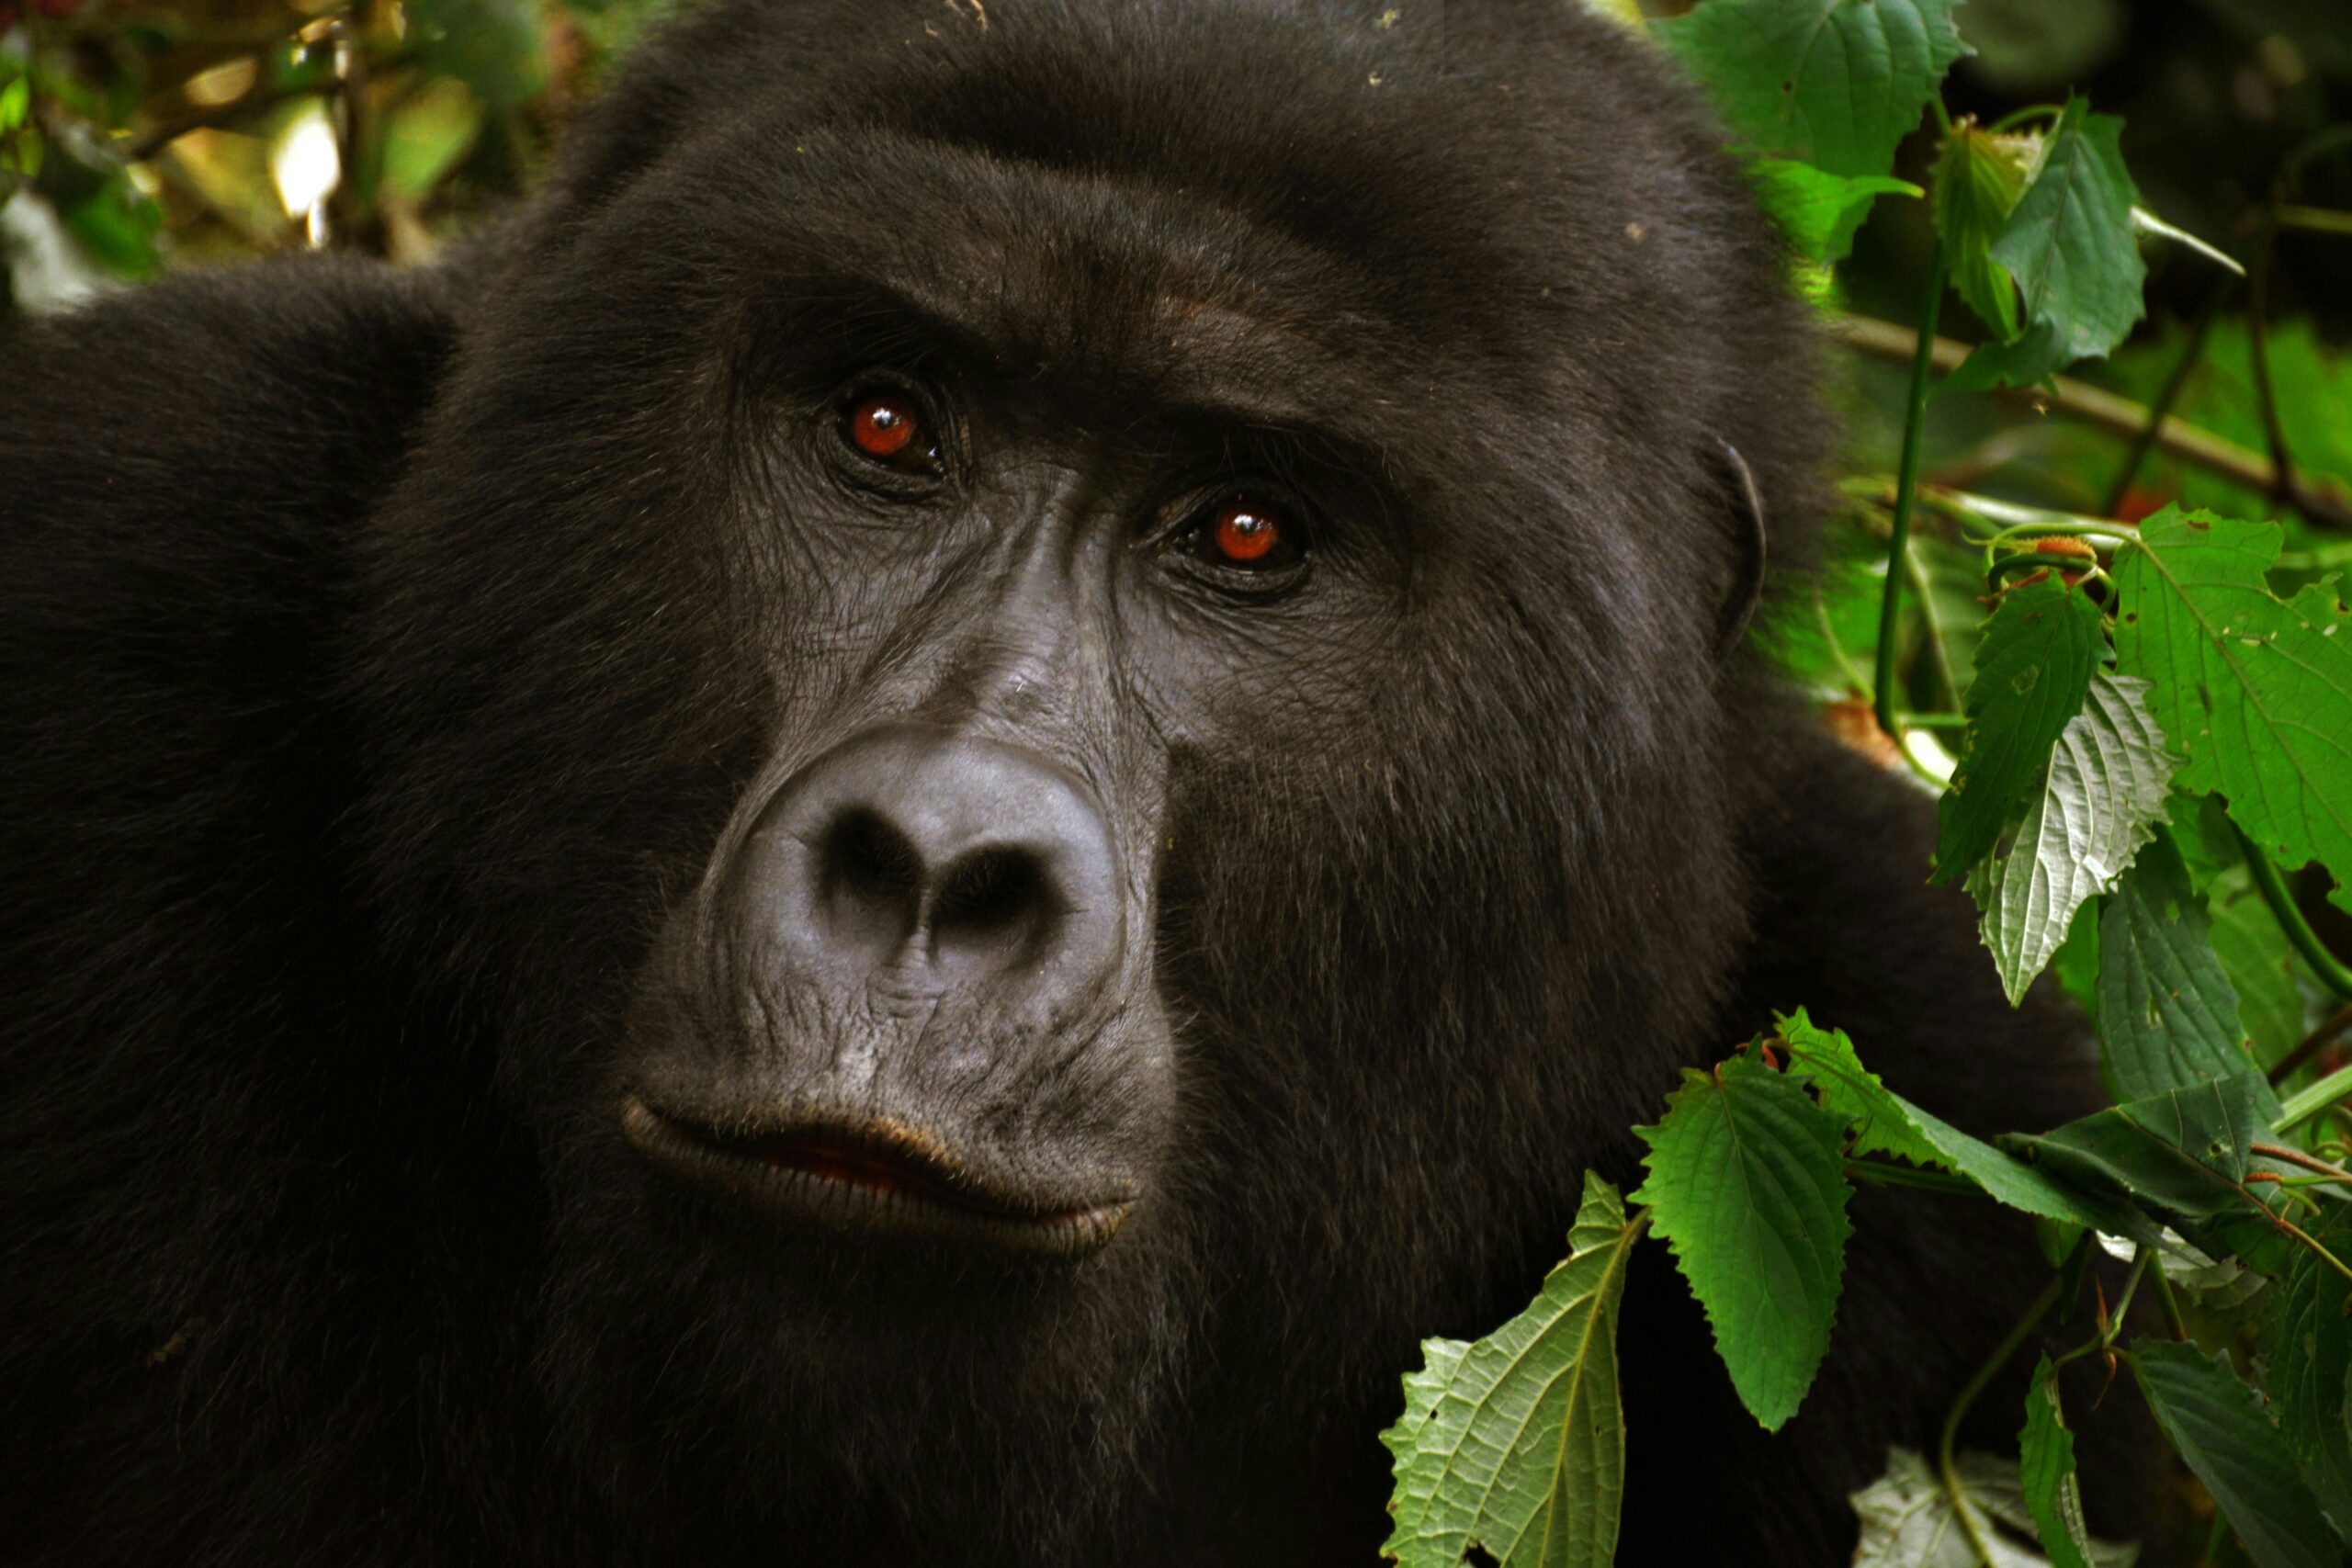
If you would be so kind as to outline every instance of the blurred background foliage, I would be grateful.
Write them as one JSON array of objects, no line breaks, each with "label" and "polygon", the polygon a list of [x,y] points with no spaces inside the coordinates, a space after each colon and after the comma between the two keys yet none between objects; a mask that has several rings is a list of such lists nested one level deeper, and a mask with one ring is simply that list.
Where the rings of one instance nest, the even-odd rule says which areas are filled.
[{"label": "blurred background foliage", "polygon": [[[306,248],[343,248],[415,263],[534,184],[567,119],[658,10],[662,0],[0,0],[0,323],[179,267]],[[2076,367],[2076,379],[2132,400],[2101,423],[2063,393],[1939,396],[1933,409],[1927,476],[1931,481],[2073,513],[2142,514],[2170,498],[2309,525],[2316,503],[2324,537],[2298,536],[2324,563],[2352,535],[2352,368],[2341,348],[2352,336],[2352,0],[1967,0],[1960,22],[1973,50],[1946,88],[1953,112],[1984,121],[2081,89],[2098,109],[2125,117],[2124,152],[2150,209],[2237,257],[2252,276],[2238,279],[2178,243],[2148,243],[2150,321],[2110,360]],[[1883,199],[1827,291],[1829,305],[1867,321],[1913,320],[1932,236],[1924,201]],[[1859,496],[1893,466],[1901,402],[1900,333],[1860,337],[1845,378]],[[2245,462],[2182,462],[2172,442],[2134,456],[2133,406],[2162,401]],[[1956,578],[1914,671],[1964,659],[1973,589]],[[1905,152],[1901,173],[1926,186],[1934,141],[1925,130]],[[1955,303],[1943,331],[1971,340],[1980,327]],[[1687,10],[1690,0],[1646,0],[1646,11]],[[2257,364],[2276,393],[2266,417]]]},{"label": "blurred background foliage", "polygon": [[564,121],[657,8],[648,0],[0,0],[0,285],[17,310],[43,310],[164,269],[310,247],[345,248],[414,262],[535,181]]}]

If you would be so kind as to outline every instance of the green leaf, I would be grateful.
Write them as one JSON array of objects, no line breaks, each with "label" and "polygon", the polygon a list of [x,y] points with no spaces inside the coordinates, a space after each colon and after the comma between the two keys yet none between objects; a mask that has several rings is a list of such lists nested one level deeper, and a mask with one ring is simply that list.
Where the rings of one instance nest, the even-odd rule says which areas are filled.
[{"label": "green leaf", "polygon": [[2120,152],[2120,118],[2088,113],[2083,98],[2071,99],[2049,138],[2041,166],[1989,253],[1992,260],[2008,268],[2019,288],[2025,320],[2052,323],[2067,360],[2103,355],[2123,340],[2144,313],[2143,296],[2145,270],[2138,251],[2132,213],[2138,196]]},{"label": "green leaf", "polygon": [[1968,51],[1952,20],[1953,0],[1706,0],[1684,17],[1657,24],[1667,46],[1712,93],[1736,140],[1770,154],[1803,160],[1834,175],[1874,176],[1889,171],[1897,143],[1915,127],[1947,68]]},{"label": "green leaf", "polygon": [[[1861,1522],[1853,1562],[1854,1568],[1983,1568],[1949,1493],[1929,1462],[1913,1450],[1891,1449],[1888,1468],[1877,1482],[1849,1498]],[[2021,1495],[2018,1467],[2007,1460],[1974,1451],[1956,1455],[1955,1467],[1967,1512],[1992,1549],[1994,1568],[2049,1568],[2048,1560],[2026,1545],[2034,1538],[2034,1521]],[[2095,1568],[2127,1568],[2136,1558],[2136,1548],[2094,1543],[2090,1561]]]},{"label": "green leaf", "polygon": [[1918,186],[1883,175],[1847,176],[1833,175],[1803,162],[1764,157],[1751,162],[1747,172],[1760,205],[1800,254],[1816,263],[1834,264],[1848,255],[1853,239],[1878,196],[1884,194],[1923,195]]},{"label": "green leaf", "polygon": [[2238,1378],[2223,1351],[2210,1359],[2192,1343],[2140,1339],[2128,1356],[2140,1388],[2166,1438],[2215,1500],[2259,1568],[2342,1568],[2344,1552],[2315,1501],[2298,1475],[2287,1440],[2265,1415],[2259,1394]]},{"label": "green leaf", "polygon": [[2056,325],[2048,320],[2030,323],[2022,334],[2007,344],[1988,341],[1976,347],[1966,360],[1936,386],[1939,392],[1990,390],[2002,386],[2023,388],[2038,385],[2071,362]]},{"label": "green leaf", "polygon": [[2279,526],[2166,509],[2143,523],[2138,545],[2119,553],[2117,579],[2122,601],[2115,637],[2120,668],[2154,682],[2150,704],[2171,742],[2187,755],[2179,785],[2227,795],[2230,817],[2286,869],[2316,860],[2336,873],[2335,902],[2352,904],[2352,636],[2332,581],[2308,585],[2290,603],[2271,594],[2264,578],[2281,547]]},{"label": "green leaf", "polygon": [[1968,723],[1964,753],[1939,809],[1939,828],[1933,881],[1955,883],[1993,850],[2013,817],[2041,793],[2058,737],[2081,711],[2091,679],[2105,650],[2099,609],[2088,597],[2053,576],[2006,592],[1986,626],[1964,704]]},{"label": "green leaf", "polygon": [[2026,1398],[2026,1421],[2020,1436],[2018,1472],[2023,1501],[2053,1568],[2090,1568],[2094,1547],[2084,1518],[2071,1433],[2067,1428],[2051,1360],[2045,1355],[2039,1359]]},{"label": "green leaf", "polygon": [[1406,1412],[1382,1438],[1395,1457],[1394,1531],[1383,1549],[1404,1568],[1453,1568],[1476,1546],[1500,1564],[1566,1568],[1607,1568],[1613,1556],[1623,1483],[1624,1437],[1615,1346],[1619,1302],[1639,1224],[1629,1224],[1617,1190],[1589,1172],[1566,1259],[1552,1271],[1532,1305],[1487,1337],[1471,1344],[1435,1338],[1425,1343],[1426,1368],[1406,1379]]},{"label": "green leaf", "polygon": [[1803,1009],[1776,1020],[1781,1037],[1792,1058],[1792,1070],[1810,1081],[1823,1106],[1852,1131],[1852,1155],[1885,1154],[1918,1166],[1940,1168],[1967,1178],[1996,1201],[2032,1215],[2118,1234],[2154,1235],[2153,1225],[2109,1201],[2075,1192],[2022,1160],[1955,1128],[1891,1091],[1861,1064],[1850,1039],[1841,1031],[1818,1027]]},{"label": "green leaf", "polygon": [[2211,1257],[2233,1252],[2246,1264],[2270,1271],[2285,1262],[2268,1204],[2278,1198],[2275,1182],[2250,1188],[2245,1179],[2250,1171],[2269,1168],[2251,1156],[2251,1143],[2268,1134],[2258,1075],[2245,1073],[2115,1107],[2038,1135],[2007,1134],[2000,1142],[2050,1175],[2072,1186],[2164,1215]]},{"label": "green leaf", "polygon": [[1944,243],[1951,284],[1982,321],[2001,340],[2016,337],[2020,327],[2015,286],[2007,271],[1988,254],[2028,184],[2044,145],[2038,135],[1997,135],[1965,120],[1954,126],[1943,140],[1932,175],[1933,209],[1937,230]]},{"label": "green leaf", "polygon": [[1980,930],[2013,1006],[2064,942],[2080,907],[2092,897],[2113,887],[2163,819],[2175,763],[2146,705],[2147,682],[2099,671],[2089,683],[2082,710],[2060,731],[2041,795],[2028,810],[2006,852],[1978,863],[1966,883],[1983,912]]},{"label": "green leaf", "polygon": [[[2269,1293],[2264,1338],[2269,1352],[2267,1382],[2281,1432],[2315,1498],[2341,1533],[2352,1533],[2352,1426],[2347,1426],[2347,1378],[2352,1378],[2352,1282],[2308,1248],[2300,1250],[2284,1277]],[[2332,1202],[2325,1222],[2312,1227],[2318,1239],[2342,1258],[2346,1237],[2352,1237],[2352,1206]]]},{"label": "green leaf", "polygon": [[1800,1083],[1743,1055],[1723,1063],[1713,1075],[1688,1071],[1659,1123],[1634,1130],[1648,1145],[1647,1179],[1632,1201],[1647,1205],[1711,1322],[1719,1352],[1743,1401],[1767,1429],[1777,1429],[1796,1411],[1826,1351],[1840,1285],[1844,1246],[1851,1228],[1844,1210],[1851,1191],[1843,1176],[1843,1122],[1816,1104]]},{"label": "green leaf", "polygon": [[2099,998],[2108,1073],[2118,1100],[2141,1100],[2233,1075],[2246,1075],[2260,1119],[2267,1126],[2278,1113],[2278,1099],[2241,1045],[2237,997],[2209,940],[2209,920],[2195,898],[2179,852],[2166,837],[2146,849],[2102,907]]}]

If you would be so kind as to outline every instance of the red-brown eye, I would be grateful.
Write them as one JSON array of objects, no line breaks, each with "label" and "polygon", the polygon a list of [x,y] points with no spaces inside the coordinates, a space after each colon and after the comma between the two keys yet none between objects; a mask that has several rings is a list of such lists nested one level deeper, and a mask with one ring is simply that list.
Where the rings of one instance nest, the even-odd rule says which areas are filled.
[{"label": "red-brown eye", "polygon": [[1297,547],[1282,514],[1269,508],[1245,501],[1220,505],[1208,519],[1206,542],[1214,558],[1222,564],[1247,569],[1261,570],[1285,564],[1296,556]]},{"label": "red-brown eye", "polygon": [[850,403],[843,416],[842,434],[846,442],[865,457],[893,467],[926,468],[937,466],[936,447],[911,400],[901,395],[885,392],[859,395]]}]

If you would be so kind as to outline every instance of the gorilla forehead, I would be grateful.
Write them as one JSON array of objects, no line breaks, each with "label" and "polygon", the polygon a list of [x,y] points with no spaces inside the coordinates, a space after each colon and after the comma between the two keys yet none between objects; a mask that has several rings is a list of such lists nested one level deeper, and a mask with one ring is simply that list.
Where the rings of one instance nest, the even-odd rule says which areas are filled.
[{"label": "gorilla forehead", "polygon": [[[1026,239],[1057,264],[1061,328],[1112,279],[1136,276],[1135,246],[1152,243],[1173,291],[1306,334],[1360,364],[1380,357],[1561,387],[1599,409],[1655,383],[1658,360],[1709,347],[1743,318],[1758,236],[1662,61],[1611,26],[1557,5],[1410,7],[1392,28],[1351,7],[1215,4],[1099,7],[996,0],[983,27],[965,8],[888,0],[858,6],[720,4],[698,13],[643,56],[576,137],[558,199],[575,213],[608,199],[670,148],[711,200],[816,241],[826,230],[863,244],[880,228],[933,245]],[[926,259],[933,274],[983,291],[1005,276],[992,257],[948,253]],[[1606,322],[1580,362],[1563,362],[1561,321]],[[754,150],[786,184],[746,189],[746,152]]]}]

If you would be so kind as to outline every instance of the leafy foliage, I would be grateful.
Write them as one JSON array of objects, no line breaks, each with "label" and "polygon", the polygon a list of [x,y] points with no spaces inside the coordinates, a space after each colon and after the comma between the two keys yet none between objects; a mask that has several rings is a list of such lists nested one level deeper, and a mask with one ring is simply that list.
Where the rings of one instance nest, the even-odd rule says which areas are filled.
[{"label": "leafy foliage", "polygon": [[[2078,1342],[2038,1359],[2019,1421],[2018,1459],[1952,1450],[1961,1418],[2001,1368],[1990,1362],[1958,1397],[1938,1450],[1892,1450],[1884,1475],[1856,1495],[1860,1562],[1884,1568],[2087,1567],[2132,1562],[2134,1549],[2091,1537],[2059,1371],[2087,1357],[2128,1379],[2256,1565],[2339,1562],[2352,1510],[2352,1081],[2316,1021],[2352,1001],[2352,983],[2271,865],[2324,867],[2343,899],[2352,858],[2352,634],[2330,569],[2352,551],[2262,520],[2134,505],[2122,521],[1917,484],[1915,440],[1899,475],[1853,479],[1809,589],[1773,606],[1758,631],[1764,651],[1816,696],[1832,728],[1916,770],[1941,794],[1932,877],[1973,895],[1992,967],[2014,1003],[2050,968],[2098,1030],[2111,1107],[2059,1128],[1985,1143],[1917,1108],[1863,1065],[1867,1046],[1797,1010],[1710,1071],[1688,1071],[1652,1127],[1633,1216],[1604,1208],[1529,1313],[1473,1347],[1434,1340],[1398,1429],[1400,1551],[1406,1517],[1453,1520],[1412,1563],[1474,1561],[1473,1544],[1521,1562],[1532,1519],[1570,1517],[1571,1499],[1536,1500],[1566,1456],[1610,1452],[1596,1406],[1522,1433],[1504,1534],[1474,1536],[1487,1501],[1403,1443],[1416,1430],[1444,1443],[1473,1428],[1439,1391],[1500,1385],[1491,1371],[1551,1325],[1599,1321],[1599,1269],[1646,1224],[1665,1239],[1704,1310],[1735,1388],[1769,1429],[1798,1409],[1836,1326],[1851,1184],[1930,1187],[2030,1214],[2053,1276],[2042,1303]],[[1989,126],[1946,117],[1936,82],[1962,49],[1947,4],[1704,0],[1656,31],[1717,104],[1813,294],[1894,178],[1893,149],[1931,107],[1939,133],[1928,184],[1939,272],[1988,335],[1940,384],[1923,361],[1903,408],[1906,437],[1977,389],[2027,385],[2118,350],[2143,317],[2143,236],[2219,253],[2146,213],[2121,156],[2121,123],[2076,98]],[[2180,406],[2235,442],[2299,451],[2312,474],[2352,475],[2352,376],[2299,326],[2260,346],[2226,320],[2193,346],[2123,347],[2109,378],[2145,397],[2172,382]],[[2213,477],[2177,460],[2149,471],[2254,513],[2273,501],[2215,458]],[[2152,1292],[2174,1338],[2127,1337],[2127,1301]],[[2124,1261],[2122,1301],[2087,1284],[2089,1258]],[[1589,1519],[1616,1506],[1618,1477],[1597,1461]],[[1924,729],[1958,739],[1942,769]],[[1555,1348],[1544,1375],[1563,1375],[1579,1355]],[[1560,1561],[1592,1561],[1590,1530]],[[1481,1475],[1515,1462],[1480,1454]]]},{"label": "leafy foliage", "polygon": [[1634,1130],[1649,1145],[1648,1179],[1632,1198],[1650,1207],[1655,1227],[1672,1247],[1714,1329],[1717,1345],[1742,1400],[1767,1429],[1777,1428],[1793,1415],[1827,1347],[1850,1225],[1843,1213],[1849,1192],[1841,1170],[1842,1127],[1794,1082],[1747,1056],[1724,1063],[1713,1074],[1688,1072],[1660,1123]]},{"label": "leafy foliage", "polygon": [[[2232,818],[2265,850],[2292,867],[2315,860],[2335,867],[2352,866],[2352,637],[2344,631],[2351,615],[2331,584],[2311,584],[2287,602],[2270,592],[2265,575],[2277,561],[2284,535],[2276,525],[2167,510],[2142,524],[2137,547],[2126,553],[2117,575],[2125,607],[2117,623],[2116,642],[2120,666],[2153,681],[2155,716],[2186,755],[2181,784],[2226,795]],[[2339,882],[2339,901],[2352,897]]]},{"label": "leafy foliage", "polygon": [[[1528,1310],[1475,1345],[1436,1338],[1426,1342],[1424,1371],[1407,1380],[1407,1409],[1383,1438],[1396,1457],[1395,1529],[1385,1549],[1405,1568],[1460,1562],[1475,1546],[1504,1565],[1579,1568],[1610,1563],[1613,1555],[1623,1483],[1624,1424],[1619,1400],[1615,1337],[1627,1258],[1641,1227],[1628,1222],[1618,1192],[1589,1173],[1566,1260],[1555,1269]],[[1521,1441],[1531,1432],[1554,1436],[1551,1446]]]}]

